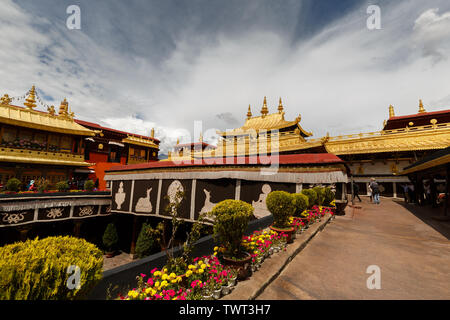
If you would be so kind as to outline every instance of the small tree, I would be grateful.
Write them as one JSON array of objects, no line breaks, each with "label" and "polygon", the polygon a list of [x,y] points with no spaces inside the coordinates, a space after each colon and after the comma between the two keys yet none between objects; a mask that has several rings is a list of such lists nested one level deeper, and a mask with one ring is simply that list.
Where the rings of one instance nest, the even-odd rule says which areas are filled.
[{"label": "small tree", "polygon": [[21,181],[19,179],[15,178],[11,178],[7,181],[6,185],[6,189],[9,191],[14,192],[18,192],[21,185]]},{"label": "small tree", "polygon": [[150,255],[153,249],[158,242],[161,235],[159,229],[153,229],[150,224],[144,223],[142,227],[136,242],[136,249],[135,251],[138,258],[142,258],[146,256]]},{"label": "small tree", "polygon": [[325,195],[325,188],[323,187],[317,186],[312,189],[315,191],[317,195],[317,199],[315,204],[322,206],[324,201]]},{"label": "small tree", "polygon": [[216,217],[215,223],[213,228],[215,240],[220,242],[227,250],[226,254],[230,256],[238,257],[241,252],[241,245],[242,237],[248,226],[248,224],[253,214],[254,208],[249,204],[240,200],[232,200],[230,199],[219,202],[212,210],[212,214]]},{"label": "small tree", "polygon": [[67,181],[61,181],[57,182],[55,186],[58,191],[63,192],[67,191],[69,189],[69,185],[68,185]]},{"label": "small tree", "polygon": [[317,193],[312,189],[303,189],[301,193],[307,196],[308,198],[308,208],[310,208],[314,205],[316,204],[317,198]]},{"label": "small tree", "polygon": [[273,191],[267,196],[266,200],[266,204],[269,211],[273,214],[274,220],[274,227],[283,229],[284,228],[289,228],[290,224],[288,219],[295,213],[296,209],[294,202],[294,197],[290,193],[283,191]]},{"label": "small tree", "polygon": [[38,192],[43,193],[45,191],[47,191],[50,184],[49,180],[48,180],[43,177],[41,177],[35,181],[35,185],[38,191]]},{"label": "small tree", "polygon": [[93,190],[95,186],[94,182],[91,180],[86,180],[84,184],[84,190],[89,191],[89,192],[93,191]]},{"label": "small tree", "polygon": [[106,248],[108,252],[112,252],[115,248],[118,242],[118,235],[117,230],[114,224],[115,223],[109,223],[104,233],[103,238],[103,243]]},{"label": "small tree", "polygon": [[296,209],[295,210],[294,216],[300,217],[302,213],[303,212],[308,208],[309,204],[309,200],[307,196],[301,193],[297,193],[292,195],[293,197],[293,202]]},{"label": "small tree", "polygon": [[324,200],[323,205],[326,206],[330,206],[331,202],[335,199],[335,194],[330,187],[326,187],[324,191]]}]

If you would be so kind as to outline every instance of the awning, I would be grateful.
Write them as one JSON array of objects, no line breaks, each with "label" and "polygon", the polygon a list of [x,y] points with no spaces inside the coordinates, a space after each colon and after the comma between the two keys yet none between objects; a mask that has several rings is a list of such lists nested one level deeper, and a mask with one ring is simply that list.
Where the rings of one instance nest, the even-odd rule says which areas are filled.
[{"label": "awning", "polygon": [[405,167],[403,171],[397,174],[399,175],[404,175],[424,170],[442,165],[449,164],[450,162],[450,146],[444,149],[436,152],[416,162],[409,166]]}]

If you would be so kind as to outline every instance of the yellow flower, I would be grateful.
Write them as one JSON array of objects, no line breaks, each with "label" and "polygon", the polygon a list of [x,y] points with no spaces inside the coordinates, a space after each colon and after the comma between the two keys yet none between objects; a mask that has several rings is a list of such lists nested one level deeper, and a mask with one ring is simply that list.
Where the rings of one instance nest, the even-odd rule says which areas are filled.
[{"label": "yellow flower", "polygon": [[216,245],[214,248],[214,251],[217,251],[219,249]]},{"label": "yellow flower", "polygon": [[190,277],[192,275],[192,271],[190,270],[189,269],[186,273],[186,277]]},{"label": "yellow flower", "polygon": [[170,283],[174,284],[178,281],[175,279],[174,279],[170,281],[172,282]]},{"label": "yellow flower", "polygon": [[160,286],[160,282],[158,281],[157,281],[154,286],[156,288],[158,288]]},{"label": "yellow flower", "polygon": [[163,274],[162,276],[162,280],[166,280],[170,277],[166,274]]},{"label": "yellow flower", "polygon": [[200,268],[197,272],[197,273],[202,274],[204,271],[204,269]]},{"label": "yellow flower", "polygon": [[176,276],[176,274],[172,272],[169,276],[170,278],[174,279]]},{"label": "yellow flower", "polygon": [[176,282],[181,282],[182,280],[181,276],[177,276],[176,278]]},{"label": "yellow flower", "polygon": [[150,293],[154,290],[150,287],[146,289],[145,292],[147,295],[152,294]]},{"label": "yellow flower", "polygon": [[163,269],[164,273],[167,273],[168,269],[166,268]]},{"label": "yellow flower", "polygon": [[195,268],[195,266],[193,265],[189,265],[188,268],[190,270]]},{"label": "yellow flower", "polygon": [[161,275],[161,272],[159,271],[155,271],[153,275],[156,277]]},{"label": "yellow flower", "polygon": [[165,280],[161,282],[161,287],[166,287],[168,284],[169,283]]}]

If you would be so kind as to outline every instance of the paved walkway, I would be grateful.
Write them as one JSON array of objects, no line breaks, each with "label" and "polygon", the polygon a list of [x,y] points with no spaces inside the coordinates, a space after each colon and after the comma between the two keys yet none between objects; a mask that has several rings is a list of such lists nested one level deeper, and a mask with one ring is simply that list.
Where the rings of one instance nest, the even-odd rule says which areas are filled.
[{"label": "paved walkway", "polygon": [[[279,300],[298,299],[450,299],[450,240],[410,212],[405,206],[392,200],[382,199],[381,205],[374,205],[363,199],[362,208],[348,211],[354,213],[338,217],[314,237],[310,242],[285,268],[276,279],[267,286],[257,299]],[[369,265],[377,265],[381,272],[381,289],[368,289],[366,283],[371,274],[365,273]]]}]

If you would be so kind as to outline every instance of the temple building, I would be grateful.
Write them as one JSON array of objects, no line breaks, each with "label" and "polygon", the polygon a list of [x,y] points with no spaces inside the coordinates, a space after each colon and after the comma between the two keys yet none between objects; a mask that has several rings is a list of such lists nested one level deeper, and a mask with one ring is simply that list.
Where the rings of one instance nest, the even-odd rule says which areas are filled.
[{"label": "temple building", "polygon": [[180,139],[177,139],[177,142],[172,151],[168,151],[168,158],[163,161],[180,161],[189,160],[193,159],[194,152],[199,152],[203,153],[216,148],[216,146],[203,142],[203,138],[202,134],[201,134],[198,142],[186,143],[180,143]]},{"label": "temple building", "polygon": [[103,190],[109,188],[104,179],[105,170],[107,170],[113,166],[120,164],[124,165],[129,164],[135,164],[158,161],[159,145],[160,141],[154,137],[154,129],[151,129],[151,137],[126,132],[102,126],[98,124],[76,119],[76,123],[96,132],[95,136],[85,138],[85,160],[94,164],[86,170],[86,177],[94,181],[99,180],[99,189]]},{"label": "temple building", "polygon": [[369,181],[373,177],[380,183],[381,195],[391,197],[403,197],[403,191],[400,187],[410,183],[408,176],[398,174],[407,166],[437,150],[444,149],[450,145],[450,110],[427,112],[424,107],[423,103],[420,99],[418,113],[404,116],[396,116],[393,105],[389,106],[389,118],[384,122],[382,131],[332,137],[328,138],[325,144],[327,151],[336,155],[346,161],[352,172],[353,181],[359,185],[360,194],[366,194]]},{"label": "temple building", "polygon": [[[149,137],[105,127],[95,123],[75,119],[74,113],[69,110],[69,105],[66,99],[62,101],[57,113],[54,106],[45,106],[38,95],[34,85],[25,96],[24,107],[11,104],[14,99],[5,94],[0,101],[0,185],[5,185],[10,178],[17,177],[25,187],[31,181],[44,176],[50,183],[50,188],[60,181],[77,180],[82,182],[87,179],[98,180],[98,188],[102,190],[107,188],[104,177],[104,171],[117,164],[136,164],[154,161],[158,160],[159,145],[160,141],[154,137],[154,129]],[[36,110],[38,103],[47,107],[47,112]]]},{"label": "temple building", "polygon": [[300,124],[301,118],[300,114],[295,120],[286,120],[281,98],[276,112],[270,113],[264,96],[263,104],[259,115],[254,116],[249,105],[246,121],[242,127],[218,133],[220,137],[217,148],[203,149],[186,149],[182,155],[178,154],[178,160],[205,159],[221,159],[250,156],[279,154],[330,153],[337,155],[347,163],[351,171],[353,181],[359,186],[360,194],[366,194],[367,186],[371,178],[376,178],[380,184],[383,196],[394,197],[402,196],[402,192],[399,186],[410,183],[408,177],[397,175],[402,169],[425,156],[435,150],[446,148],[450,145],[450,110],[427,112],[421,100],[419,102],[419,109],[417,114],[402,116],[395,116],[394,106],[389,106],[389,117],[380,131],[330,137],[329,135],[321,138],[311,138],[312,133],[305,130]]},{"label": "temple building", "polygon": [[23,107],[10,104],[13,100],[6,93],[0,100],[0,184],[5,184],[11,177],[17,177],[25,186],[30,181],[45,176],[52,185],[59,181],[69,179],[77,169],[87,168],[92,164],[85,160],[85,138],[95,136],[95,132],[76,123],[74,119],[74,113],[70,112],[67,100],[62,101],[58,111],[52,106],[48,108],[47,112],[36,110],[36,91],[34,85],[27,94]]}]

